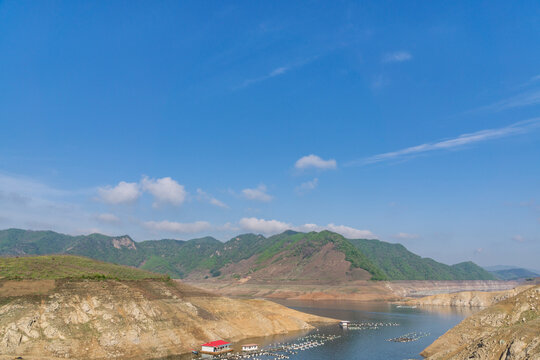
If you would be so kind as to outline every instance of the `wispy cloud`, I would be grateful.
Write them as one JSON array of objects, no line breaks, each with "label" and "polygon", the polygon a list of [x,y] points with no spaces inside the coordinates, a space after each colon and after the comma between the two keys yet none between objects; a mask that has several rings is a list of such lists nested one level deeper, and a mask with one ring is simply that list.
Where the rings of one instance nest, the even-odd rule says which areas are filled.
[{"label": "wispy cloud", "polygon": [[413,234],[401,232],[397,234],[393,237],[400,239],[407,240],[411,240],[418,239],[420,236],[417,234]]},{"label": "wispy cloud", "polygon": [[241,85],[237,86],[236,89],[244,88],[263,81],[283,75],[287,73],[292,70],[302,67],[315,60],[318,56],[314,56],[291,64],[278,67],[274,69],[265,75],[258,77],[247,79],[243,81]]},{"label": "wispy cloud", "polygon": [[457,148],[472,144],[500,138],[512,136],[529,132],[540,126],[540,117],[518,122],[505,127],[493,129],[482,130],[472,133],[463,134],[455,138],[447,139],[432,143],[426,143],[391,152],[384,153],[346,163],[346,166],[360,166],[408,157],[424,153],[442,150],[448,150]]},{"label": "wispy cloud", "polygon": [[236,88],[244,88],[254,84],[260,82],[279,76],[284,74],[288,72],[291,68],[290,66],[284,66],[276,68],[269,73],[265,75],[260,77],[247,79],[239,86]]},{"label": "wispy cloud", "polygon": [[113,224],[119,223],[120,222],[120,218],[117,216],[113,214],[109,213],[102,213],[97,215],[96,214],[96,219],[101,222]]},{"label": "wispy cloud", "polygon": [[207,202],[215,206],[223,208],[228,208],[228,206],[224,203],[206,192],[199,188],[197,190],[197,196],[199,201],[202,201]]},{"label": "wispy cloud", "polygon": [[540,90],[534,90],[536,91],[531,91],[520,94],[488,105],[477,108],[473,110],[469,111],[469,113],[488,111],[489,112],[497,112],[510,109],[524,107],[529,106],[540,105]]},{"label": "wispy cloud", "polygon": [[161,231],[173,233],[198,233],[209,230],[212,227],[210,223],[206,221],[198,221],[191,223],[183,223],[172,221],[163,220],[165,221],[147,221],[143,223],[144,227],[150,230],[157,231]]},{"label": "wispy cloud", "polygon": [[382,62],[387,63],[391,63],[402,62],[412,60],[412,56],[409,52],[405,51],[398,51],[394,52],[385,54],[382,58]]},{"label": "wispy cloud", "polygon": [[88,229],[93,228],[97,219],[85,210],[81,203],[96,190],[88,189],[66,190],[53,187],[47,184],[28,177],[0,173],[0,217],[3,221],[3,226],[40,230],[47,229],[76,234],[87,231],[82,229]]},{"label": "wispy cloud", "polygon": [[296,188],[296,192],[299,194],[304,194],[309,192],[315,189],[318,185],[318,178],[315,178],[311,180],[303,183]]}]

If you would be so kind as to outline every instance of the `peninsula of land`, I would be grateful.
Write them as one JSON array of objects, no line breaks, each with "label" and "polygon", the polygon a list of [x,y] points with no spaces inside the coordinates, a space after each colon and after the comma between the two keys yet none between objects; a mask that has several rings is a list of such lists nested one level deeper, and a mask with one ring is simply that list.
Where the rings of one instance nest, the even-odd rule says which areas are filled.
[{"label": "peninsula of land", "polygon": [[167,276],[127,267],[100,262],[82,257],[56,255],[37,257],[0,258],[0,355],[10,358],[23,355],[25,359],[47,359],[66,358],[81,359],[140,358],[149,356],[162,357],[189,352],[206,342],[217,339],[237,340],[312,329],[314,325],[337,323],[335,320],[302,313],[266,300],[231,299],[213,294],[177,281],[173,281]]}]

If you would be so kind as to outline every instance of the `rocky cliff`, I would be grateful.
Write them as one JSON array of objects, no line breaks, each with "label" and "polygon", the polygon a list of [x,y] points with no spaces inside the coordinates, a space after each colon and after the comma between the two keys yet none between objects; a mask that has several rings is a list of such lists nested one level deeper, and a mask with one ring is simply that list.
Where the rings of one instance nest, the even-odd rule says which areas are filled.
[{"label": "rocky cliff", "polygon": [[475,314],[467,318],[443,335],[420,354],[430,360],[459,360],[466,359],[489,360],[540,360],[540,286],[534,286]]},{"label": "rocky cliff", "polygon": [[233,341],[249,337],[256,337],[312,328],[314,323],[323,322],[330,323],[334,320],[301,313],[265,300],[235,300],[214,295],[193,287],[174,281],[142,280],[135,281],[95,280],[67,280],[19,281],[1,280],[0,285],[0,357],[22,356],[26,359],[42,359],[65,358],[85,359],[136,358],[161,357],[188,352],[208,340],[223,339]]}]

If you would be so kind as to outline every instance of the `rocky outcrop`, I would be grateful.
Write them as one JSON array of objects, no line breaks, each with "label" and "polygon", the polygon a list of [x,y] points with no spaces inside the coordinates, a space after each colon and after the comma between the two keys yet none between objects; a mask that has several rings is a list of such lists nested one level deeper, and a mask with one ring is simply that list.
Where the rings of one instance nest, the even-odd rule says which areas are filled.
[{"label": "rocky outcrop", "polygon": [[301,313],[265,300],[237,300],[216,296],[196,288],[173,281],[67,281],[61,280],[46,294],[0,297],[0,356],[22,356],[26,358],[62,358],[83,359],[138,358],[147,356],[161,357],[188,352],[205,342],[221,338],[233,341],[249,337],[255,337],[311,329],[315,322],[333,322],[334,320]]},{"label": "rocky outcrop", "polygon": [[540,285],[528,289],[496,304],[467,318],[455,327],[443,335],[420,354],[430,360],[459,360],[466,359],[489,360],[540,360]]},{"label": "rocky outcrop", "polygon": [[487,307],[516,295],[532,287],[532,286],[520,286],[513,289],[502,291],[494,291],[490,292],[482,291],[466,291],[448,294],[440,294],[407,301],[407,305],[447,306],[472,307]]},{"label": "rocky outcrop", "polygon": [[112,243],[114,248],[119,249],[123,247],[133,250],[137,250],[135,243],[129,236],[124,236],[122,237],[112,238]]}]

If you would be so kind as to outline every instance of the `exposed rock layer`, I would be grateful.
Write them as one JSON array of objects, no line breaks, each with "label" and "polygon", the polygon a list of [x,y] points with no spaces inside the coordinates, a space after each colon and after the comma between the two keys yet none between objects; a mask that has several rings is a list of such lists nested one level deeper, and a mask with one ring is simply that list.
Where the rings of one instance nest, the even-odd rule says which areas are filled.
[{"label": "exposed rock layer", "polygon": [[[28,286],[34,286],[37,291],[40,285],[35,281],[31,283],[4,281],[0,284],[0,356],[23,356],[27,358],[71,358],[84,359],[135,358],[152,356],[159,357],[188,352],[206,341],[223,338],[232,341],[241,339],[310,329],[313,323],[335,321],[298,312],[268,301],[260,300],[235,300],[217,296],[179,282],[153,281],[106,281],[56,281],[53,288],[47,283],[48,289],[44,294],[28,295]],[[2,289],[10,289],[9,297],[2,297]],[[23,289],[20,297],[16,294],[17,283]]]},{"label": "exposed rock layer", "polygon": [[525,285],[508,290],[487,292],[485,291],[466,291],[454,293],[433,295],[407,301],[407,305],[449,306],[480,307],[487,307],[514,296],[532,287],[532,285],[529,286]]},{"label": "exposed rock layer", "polygon": [[394,281],[390,282],[380,281],[351,281],[347,284],[323,285],[307,281],[299,281],[261,282],[257,283],[240,281],[189,281],[190,284],[210,290],[221,295],[239,297],[287,299],[300,300],[343,300],[366,301],[397,301],[407,297],[414,297],[445,293],[452,293],[467,290],[490,291],[499,291],[511,289],[520,284],[515,281],[486,281],[482,280],[466,281]]},{"label": "exposed rock layer", "polygon": [[467,318],[443,335],[421,353],[430,360],[459,360],[466,359],[489,360],[540,360],[540,286],[535,286],[479,312]]}]

